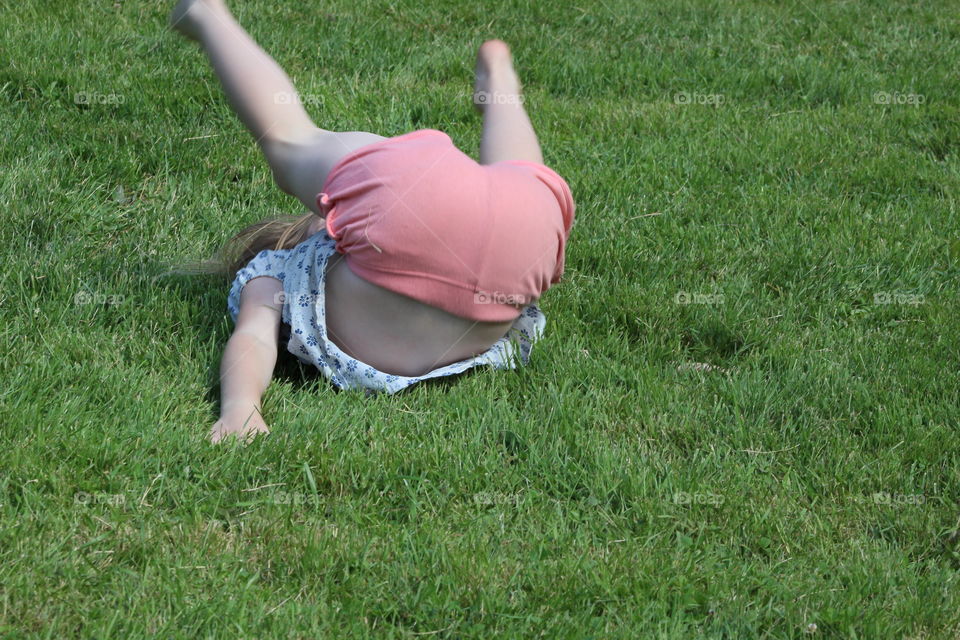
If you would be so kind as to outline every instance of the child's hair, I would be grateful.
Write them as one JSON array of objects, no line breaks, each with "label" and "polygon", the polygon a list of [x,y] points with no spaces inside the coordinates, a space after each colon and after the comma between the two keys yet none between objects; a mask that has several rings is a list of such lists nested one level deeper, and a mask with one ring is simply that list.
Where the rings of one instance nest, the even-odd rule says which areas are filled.
[{"label": "child's hair", "polygon": [[212,257],[198,262],[178,263],[169,273],[189,275],[199,275],[204,274],[219,275],[230,279],[262,250],[290,249],[306,239],[306,233],[317,214],[310,213],[297,216],[287,215],[274,217],[261,220],[244,228],[224,243]]}]

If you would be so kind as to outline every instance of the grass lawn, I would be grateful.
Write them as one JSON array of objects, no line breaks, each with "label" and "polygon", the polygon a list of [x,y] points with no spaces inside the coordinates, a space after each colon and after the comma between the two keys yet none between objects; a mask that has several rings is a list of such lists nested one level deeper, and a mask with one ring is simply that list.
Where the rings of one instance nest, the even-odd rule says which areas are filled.
[{"label": "grass lawn", "polygon": [[310,112],[324,128],[395,134],[438,127],[475,158],[481,123],[470,102],[475,47],[491,36],[511,43],[547,162],[569,180],[578,206],[563,283],[542,299],[549,326],[528,367],[514,372],[483,371],[387,397],[340,392],[289,356],[265,397],[264,415],[273,432],[249,446],[210,446],[205,437],[217,414],[219,356],[232,327],[226,308],[226,281],[163,275],[169,263],[205,257],[241,225],[301,208],[276,188],[258,150],[230,109],[200,49],[165,29],[172,1],[25,0],[0,6],[0,253],[0,332],[0,624],[0,637],[337,638],[957,638],[960,633],[960,303],[960,11],[951,1],[568,0],[485,3],[364,0],[231,2],[238,19],[292,76]]}]

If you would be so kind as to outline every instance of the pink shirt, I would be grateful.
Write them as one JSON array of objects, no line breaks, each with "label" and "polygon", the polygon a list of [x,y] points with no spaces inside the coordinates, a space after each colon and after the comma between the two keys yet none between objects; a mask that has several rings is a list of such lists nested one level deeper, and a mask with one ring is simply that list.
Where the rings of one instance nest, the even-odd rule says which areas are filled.
[{"label": "pink shirt", "polygon": [[564,248],[574,219],[575,207],[568,184],[555,172],[542,164],[524,161],[510,161],[481,165],[455,147],[447,134],[428,128],[367,145],[346,155],[330,172],[317,201],[326,216],[326,228],[353,273],[371,283],[464,318],[495,323],[515,319],[522,308],[541,296],[564,272]]}]

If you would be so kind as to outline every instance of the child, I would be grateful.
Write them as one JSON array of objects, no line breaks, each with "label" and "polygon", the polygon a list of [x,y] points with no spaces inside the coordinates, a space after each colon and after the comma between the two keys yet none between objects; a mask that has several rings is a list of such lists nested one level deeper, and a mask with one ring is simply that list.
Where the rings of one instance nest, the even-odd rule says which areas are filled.
[{"label": "child", "polygon": [[364,132],[333,132],[316,127],[303,109],[289,78],[235,21],[222,0],[181,0],[171,14],[171,26],[203,46],[234,110],[260,146],[280,189],[300,200],[311,212],[301,217],[266,220],[242,230],[220,253],[233,259],[225,267],[234,278],[227,307],[236,324],[221,362],[221,415],[209,434],[214,443],[231,434],[249,437],[269,430],[260,413],[261,396],[270,382],[281,339],[295,356],[318,367],[338,387],[395,392],[427,378],[457,374],[480,364],[512,369],[517,355],[526,363],[532,345],[541,334],[546,320],[535,302],[563,273],[565,244],[575,215],[569,185],[543,163],[537,139],[522,105],[520,86],[507,45],[494,39],[481,45],[477,59],[474,101],[484,118],[479,164],[458,150],[447,135],[435,130],[421,130],[390,138]]}]

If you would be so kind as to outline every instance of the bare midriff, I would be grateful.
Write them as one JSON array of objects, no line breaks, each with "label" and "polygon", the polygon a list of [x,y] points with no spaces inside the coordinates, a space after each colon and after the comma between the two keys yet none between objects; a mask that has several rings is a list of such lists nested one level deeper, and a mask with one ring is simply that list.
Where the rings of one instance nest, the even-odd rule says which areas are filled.
[{"label": "bare midriff", "polygon": [[459,317],[370,283],[353,274],[340,253],[331,255],[327,265],[325,297],[327,333],[330,340],[346,354],[385,373],[404,376],[416,376],[485,352],[509,331],[514,321],[479,322]]}]

